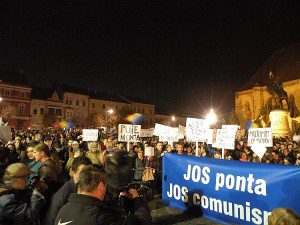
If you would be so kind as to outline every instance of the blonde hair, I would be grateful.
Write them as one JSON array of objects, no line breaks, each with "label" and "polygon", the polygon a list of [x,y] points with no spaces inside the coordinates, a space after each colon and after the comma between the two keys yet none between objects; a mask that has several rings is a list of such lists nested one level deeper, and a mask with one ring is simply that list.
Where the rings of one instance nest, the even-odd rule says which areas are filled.
[{"label": "blonde hair", "polygon": [[292,210],[288,208],[275,208],[271,213],[268,219],[268,224],[271,225],[300,225],[300,219],[298,215]]}]

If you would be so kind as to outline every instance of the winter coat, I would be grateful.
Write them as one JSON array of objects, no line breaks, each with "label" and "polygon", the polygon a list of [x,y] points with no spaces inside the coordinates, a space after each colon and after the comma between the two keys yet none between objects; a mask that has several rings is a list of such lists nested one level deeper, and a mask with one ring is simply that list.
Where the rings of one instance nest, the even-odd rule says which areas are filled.
[{"label": "winter coat", "polygon": [[60,209],[66,204],[68,203],[68,200],[71,194],[76,192],[76,186],[74,181],[72,177],[68,182],[63,185],[53,196],[51,200],[51,203],[47,213],[45,221],[42,223],[45,225],[53,225]]},{"label": "winter coat", "polygon": [[135,169],[134,176],[134,180],[142,180],[143,173],[145,169],[146,160],[144,159],[140,160],[142,159],[136,158],[135,163]]},{"label": "winter coat", "polygon": [[[55,225],[61,224],[76,225],[113,225],[122,224],[121,211],[117,211],[108,206],[106,203],[96,198],[90,196],[78,194],[72,194],[69,199],[69,203],[62,207],[58,214],[56,218]],[[135,199],[135,215],[131,224],[137,225],[142,224],[151,224],[151,218],[150,211],[147,205],[139,199]]]},{"label": "winter coat", "polygon": [[39,218],[39,210],[43,202],[43,198],[40,194],[34,193],[31,194],[29,190],[18,190],[12,189],[0,188],[0,225],[40,225]]}]

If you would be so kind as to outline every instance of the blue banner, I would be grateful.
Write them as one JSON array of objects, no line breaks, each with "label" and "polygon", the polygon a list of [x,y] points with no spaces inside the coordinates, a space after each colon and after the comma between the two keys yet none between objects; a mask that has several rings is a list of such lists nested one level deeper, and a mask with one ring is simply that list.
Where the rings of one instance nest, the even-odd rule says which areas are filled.
[{"label": "blue banner", "polygon": [[300,214],[300,167],[283,165],[244,162],[198,157],[170,154],[165,154],[163,158],[163,193],[162,195],[164,203],[170,206],[206,217],[219,222],[234,224],[267,224],[269,213],[274,209],[278,207],[285,207],[293,209],[296,213]]}]

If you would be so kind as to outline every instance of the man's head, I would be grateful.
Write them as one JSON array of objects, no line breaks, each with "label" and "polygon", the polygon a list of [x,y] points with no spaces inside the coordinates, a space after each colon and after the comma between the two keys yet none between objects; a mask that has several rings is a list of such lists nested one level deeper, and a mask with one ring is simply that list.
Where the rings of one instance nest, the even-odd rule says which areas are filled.
[{"label": "man's head", "polygon": [[138,158],[142,160],[143,158],[144,153],[143,152],[140,148],[137,152]]},{"label": "man's head", "polygon": [[102,167],[98,165],[93,164],[85,167],[81,171],[77,182],[78,194],[81,194],[91,196],[100,199],[101,201],[104,199],[106,191],[106,180],[107,178],[106,173]]},{"label": "man's head", "polygon": [[40,133],[36,133],[34,136],[34,140],[38,142],[41,142],[43,137],[42,138],[42,134]]},{"label": "man's head", "polygon": [[44,162],[44,160],[50,157],[50,153],[49,148],[45,143],[41,143],[37,145],[36,145],[34,149],[34,156],[37,162]]},{"label": "man's head", "polygon": [[69,141],[68,139],[68,146],[72,147],[73,141],[71,138]]},{"label": "man's head", "polygon": [[72,145],[73,151],[79,149],[79,143],[77,141],[73,141]]},{"label": "man's head", "polygon": [[179,143],[178,142],[177,147],[178,154],[183,154],[183,144]]},{"label": "man's head", "polygon": [[98,142],[92,142],[91,145],[91,150],[94,154],[95,153],[98,151],[99,147],[99,146]]},{"label": "man's head", "polygon": [[28,175],[35,173],[29,169],[26,164],[20,163],[15,163],[10,165],[9,165],[5,171],[3,178],[3,183],[10,188],[17,189],[21,190],[26,188],[27,186],[28,179]]},{"label": "man's head", "polygon": [[48,137],[45,137],[44,142],[48,147],[50,149],[52,145],[52,141],[53,142],[51,137],[50,136],[46,136]]},{"label": "man's head", "polygon": [[158,142],[156,146],[157,150],[162,151],[163,149],[163,143],[162,142]]},{"label": "man's head", "polygon": [[28,158],[28,159],[32,160],[35,159],[34,152],[34,147],[32,146],[28,146],[26,150]]},{"label": "man's head", "polygon": [[75,184],[78,180],[78,178],[80,173],[83,168],[87,166],[92,164],[92,163],[89,158],[82,156],[79,157],[74,159],[74,160],[71,167],[71,176],[73,177]]}]

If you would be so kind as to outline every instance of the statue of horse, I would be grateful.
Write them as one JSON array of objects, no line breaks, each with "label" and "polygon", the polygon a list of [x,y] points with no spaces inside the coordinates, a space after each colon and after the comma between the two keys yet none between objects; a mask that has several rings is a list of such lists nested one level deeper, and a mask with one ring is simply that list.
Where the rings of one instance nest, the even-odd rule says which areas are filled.
[{"label": "statue of horse", "polygon": [[279,101],[280,105],[280,109],[284,109],[283,102],[285,100],[289,110],[288,96],[287,92],[283,89],[283,85],[282,82],[278,76],[274,78],[274,77],[271,71],[270,70],[269,78],[269,82],[266,89],[268,93],[275,97],[277,97]]}]

